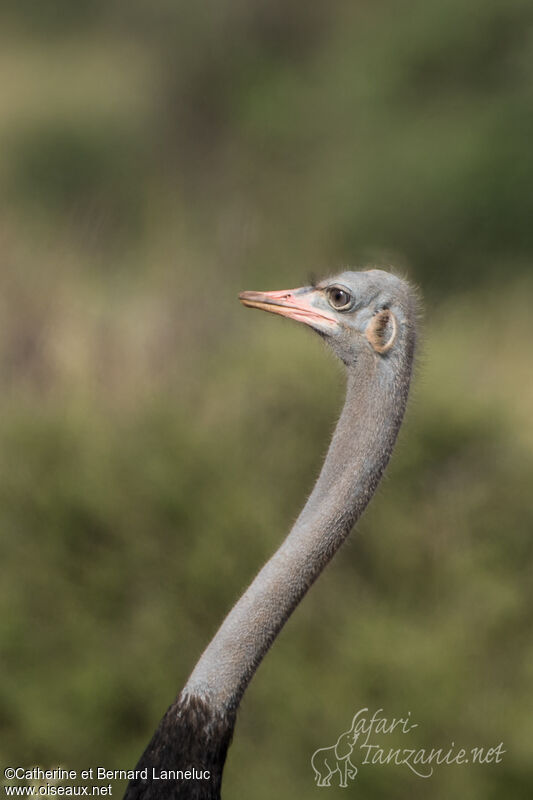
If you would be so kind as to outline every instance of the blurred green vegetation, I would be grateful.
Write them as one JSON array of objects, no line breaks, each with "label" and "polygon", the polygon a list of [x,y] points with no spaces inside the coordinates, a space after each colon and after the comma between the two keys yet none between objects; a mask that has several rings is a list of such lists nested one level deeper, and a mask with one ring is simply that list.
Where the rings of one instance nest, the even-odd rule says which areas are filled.
[{"label": "blurred green vegetation", "polygon": [[0,8],[0,522],[0,644],[4,672],[0,690],[0,756],[6,764],[131,767],[227,609],[291,525],[318,471],[343,395],[342,370],[307,330],[239,309],[235,297],[241,289],[288,288],[347,264],[390,263],[421,286],[425,301],[422,343],[409,414],[386,479],[356,532],[289,622],[246,695],[227,765],[225,797],[307,797],[315,789],[309,759],[314,749],[333,743],[360,707],[384,708],[389,717],[413,714],[412,746],[505,746],[502,765],[442,767],[425,783],[402,767],[361,767],[352,789],[369,798],[477,798],[529,797],[533,786],[532,758],[533,392],[530,349],[533,240],[533,7],[525,0],[352,3],[240,0],[194,4],[164,0],[98,3],[18,0]]}]

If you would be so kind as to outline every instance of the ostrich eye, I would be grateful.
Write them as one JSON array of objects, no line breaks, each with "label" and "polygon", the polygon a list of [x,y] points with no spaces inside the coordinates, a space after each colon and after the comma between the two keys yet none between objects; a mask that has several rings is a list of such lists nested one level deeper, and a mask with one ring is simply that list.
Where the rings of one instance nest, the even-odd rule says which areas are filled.
[{"label": "ostrich eye", "polygon": [[328,301],[333,308],[337,310],[346,310],[352,305],[353,299],[352,295],[345,290],[339,287],[330,287],[327,291],[327,295]]}]

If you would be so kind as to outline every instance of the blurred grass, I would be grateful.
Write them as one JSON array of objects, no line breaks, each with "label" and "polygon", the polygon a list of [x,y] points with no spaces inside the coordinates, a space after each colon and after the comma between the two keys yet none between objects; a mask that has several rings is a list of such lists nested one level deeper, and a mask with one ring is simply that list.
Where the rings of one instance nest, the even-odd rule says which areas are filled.
[{"label": "blurred grass", "polygon": [[[309,759],[315,749],[334,741],[359,707],[384,707],[389,717],[412,713],[419,748],[454,741],[468,747],[504,743],[507,753],[498,767],[441,768],[427,785],[432,797],[525,798],[531,791],[532,574],[533,386],[530,363],[531,209],[531,6],[519,0],[397,4],[311,3],[304,16],[298,3],[232,2],[196,7],[181,3],[67,4],[4,3],[0,15],[0,521],[3,579],[0,585],[0,639],[4,668],[0,697],[0,755],[5,763],[131,766],[225,612],[290,526],[315,478],[342,400],[342,370],[307,331],[238,308],[238,290],[293,286],[348,263],[390,262],[420,285],[426,299],[421,351],[411,405],[390,470],[361,526],[287,625],[246,696],[228,761],[226,796],[306,797],[313,787]],[[367,798],[405,798],[420,792],[420,780],[398,767],[361,768],[355,783]]]}]

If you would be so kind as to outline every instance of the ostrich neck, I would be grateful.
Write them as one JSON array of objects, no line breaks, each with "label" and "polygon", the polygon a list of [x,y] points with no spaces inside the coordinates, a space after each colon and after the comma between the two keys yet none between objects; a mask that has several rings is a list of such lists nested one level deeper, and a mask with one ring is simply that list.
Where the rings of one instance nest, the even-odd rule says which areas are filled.
[{"label": "ostrich neck", "polygon": [[256,669],[289,616],[347,536],[371,498],[389,459],[404,413],[409,384],[414,343],[408,341],[388,363],[365,347],[354,366],[348,369],[346,400],[320,475],[308,500],[288,536],[235,605],[200,658],[183,691],[183,695],[200,696],[221,713],[235,709]]}]

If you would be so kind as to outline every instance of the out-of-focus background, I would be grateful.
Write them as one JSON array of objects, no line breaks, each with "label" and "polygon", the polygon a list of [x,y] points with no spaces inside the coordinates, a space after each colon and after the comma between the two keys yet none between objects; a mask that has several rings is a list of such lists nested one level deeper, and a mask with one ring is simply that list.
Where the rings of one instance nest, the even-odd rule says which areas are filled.
[{"label": "out-of-focus background", "polygon": [[530,798],[533,781],[533,567],[533,454],[531,324],[533,241],[533,8],[527,0],[358,1],[228,0],[189,4],[179,0],[5,0],[0,11],[0,587],[0,759],[13,765],[131,768],[223,615],[291,525],[318,471],[343,395],[343,372],[309,330],[245,310],[235,300],[240,289],[290,288],[348,265],[390,264],[419,285],[424,298],[423,340],[408,417],[386,479],[360,526],[283,631],[245,697],[227,764],[225,797],[305,798],[315,791],[310,756],[316,748],[332,744],[362,706],[419,723],[409,736],[381,737],[385,746],[487,748],[504,742],[505,756],[499,765],[442,766],[425,782],[404,766],[361,766],[351,789],[321,789],[334,798],[344,792],[371,798]]}]

